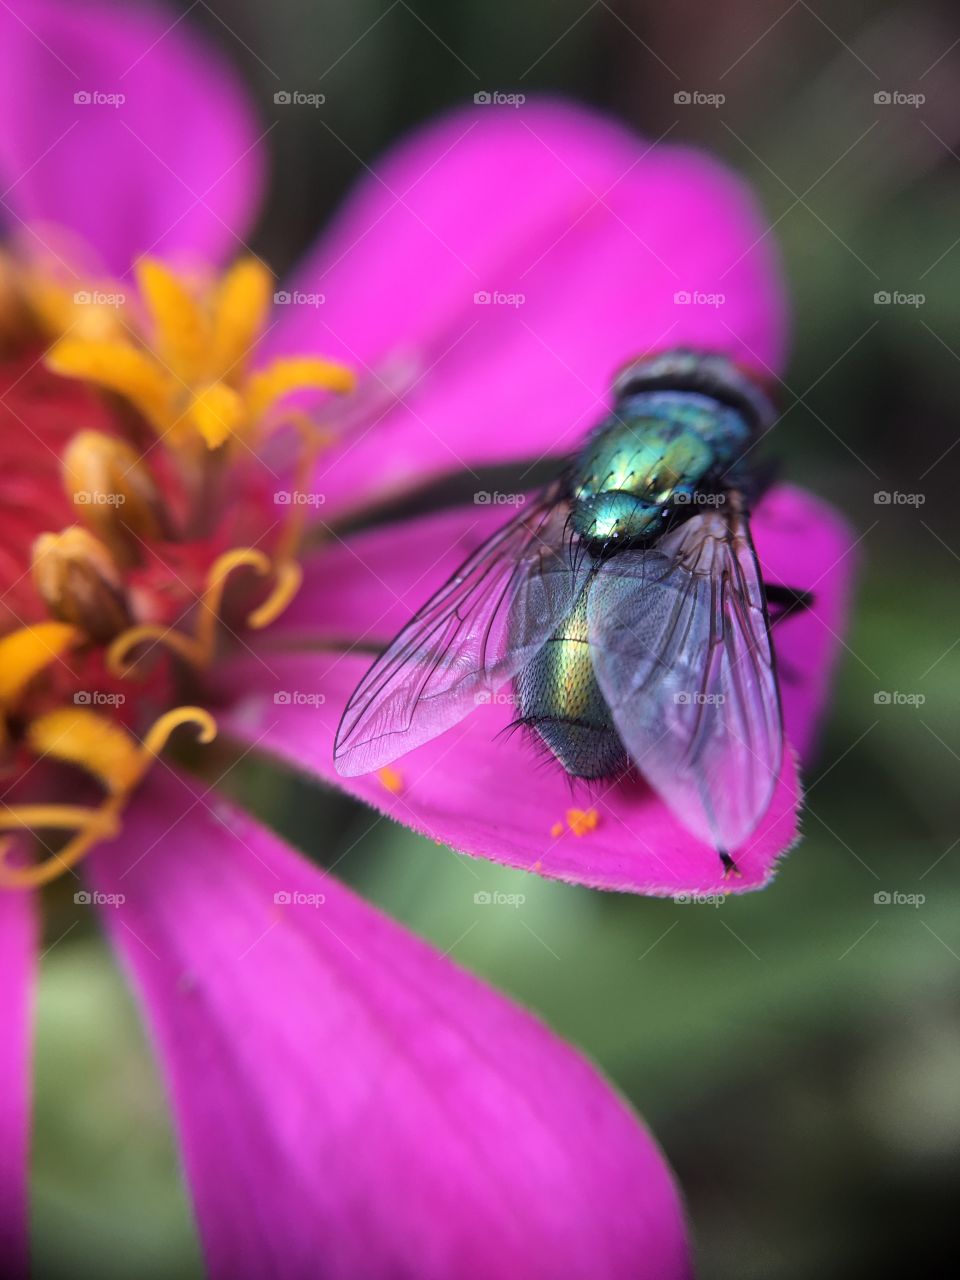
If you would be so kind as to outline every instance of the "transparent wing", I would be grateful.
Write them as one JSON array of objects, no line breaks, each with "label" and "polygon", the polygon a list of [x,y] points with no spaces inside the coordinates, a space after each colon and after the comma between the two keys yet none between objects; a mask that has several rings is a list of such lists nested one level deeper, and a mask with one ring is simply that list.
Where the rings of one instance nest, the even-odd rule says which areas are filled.
[{"label": "transparent wing", "polygon": [[343,776],[353,776],[375,770],[449,729],[526,666],[569,612],[588,574],[584,557],[568,532],[569,507],[553,490],[491,537],[413,618],[367,673],[348,703],[338,731],[334,752],[336,768]]},{"label": "transparent wing", "polygon": [[759,568],[745,516],[735,510],[694,515],[651,550],[621,553],[603,564],[591,586],[588,604],[588,627],[598,681],[626,750],[643,774],[688,829],[723,852],[735,849],[753,832],[769,805],[782,763],[783,737],[779,694]]}]

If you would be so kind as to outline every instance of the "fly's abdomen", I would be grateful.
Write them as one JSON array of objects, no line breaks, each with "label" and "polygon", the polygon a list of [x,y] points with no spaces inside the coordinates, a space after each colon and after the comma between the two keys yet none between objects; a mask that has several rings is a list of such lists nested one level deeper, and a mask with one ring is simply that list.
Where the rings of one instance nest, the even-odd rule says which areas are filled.
[{"label": "fly's abdomen", "polygon": [[624,770],[628,760],[595,677],[587,635],[587,587],[581,595],[568,619],[557,629],[516,681],[520,721],[531,727],[570,775],[588,779],[607,777]]}]

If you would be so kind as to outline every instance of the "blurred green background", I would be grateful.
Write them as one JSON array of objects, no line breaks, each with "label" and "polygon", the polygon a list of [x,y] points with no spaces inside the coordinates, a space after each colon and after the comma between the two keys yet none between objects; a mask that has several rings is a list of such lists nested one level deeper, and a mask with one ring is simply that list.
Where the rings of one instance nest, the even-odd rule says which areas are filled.
[{"label": "blurred green background", "polygon": [[[836,502],[862,536],[859,596],[818,765],[811,770],[804,840],[768,891],[712,907],[600,895],[511,873],[443,851],[330,794],[263,773],[244,779],[265,818],[391,914],[534,1011],[596,1059],[651,1123],[685,1186],[703,1280],[939,1274],[954,1245],[960,1166],[960,878],[957,564],[960,554],[955,406],[960,402],[960,22],[955,4],[620,2],[600,0],[394,0],[207,0],[182,7],[237,62],[270,123],[275,176],[256,247],[281,272],[298,256],[354,177],[404,128],[481,90],[559,90],[610,110],[647,135],[703,143],[753,181],[775,224],[794,297],[795,337],[777,439],[786,473]],[[71,933],[45,960],[40,1013],[34,1200],[36,1275],[196,1276],[198,1254],[160,1086],[133,1009],[100,939],[54,902],[49,941]],[[324,110],[282,114],[272,96],[280,86],[327,94]],[[522,908],[476,908],[473,893],[497,888],[527,895]],[[877,490],[923,494],[923,505],[876,505]],[[923,305],[876,305],[875,292],[922,293]],[[675,104],[682,90],[726,96],[719,107]],[[923,705],[876,704],[879,690],[924,695]],[[924,894],[922,906],[876,903],[876,893]],[[919,107],[875,102],[880,92],[925,95]]]}]

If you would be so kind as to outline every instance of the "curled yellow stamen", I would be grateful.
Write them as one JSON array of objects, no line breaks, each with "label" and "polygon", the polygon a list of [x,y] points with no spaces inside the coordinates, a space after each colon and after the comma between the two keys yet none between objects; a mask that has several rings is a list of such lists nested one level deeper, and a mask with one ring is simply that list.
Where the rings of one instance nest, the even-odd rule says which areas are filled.
[{"label": "curled yellow stamen", "polygon": [[216,721],[204,708],[185,706],[171,710],[155,721],[140,744],[112,722],[84,709],[62,709],[41,717],[30,726],[28,738],[37,753],[85,768],[102,784],[108,796],[99,808],[51,804],[14,806],[0,810],[0,830],[75,830],[76,834],[62,848],[34,866],[12,867],[8,861],[13,841],[0,841],[0,888],[36,888],[72,869],[98,842],[118,835],[124,805],[176,728],[189,722],[198,728],[198,740],[206,745],[216,736]]},{"label": "curled yellow stamen", "polygon": [[200,603],[195,635],[190,636],[171,627],[147,624],[131,628],[117,637],[107,650],[106,664],[113,675],[127,677],[134,666],[129,657],[138,646],[150,642],[161,644],[197,668],[207,668],[215,655],[217,632],[227,580],[236,569],[248,567],[264,578],[274,571],[276,580],[268,597],[245,619],[246,625],[259,629],[269,625],[288,605],[299,588],[303,575],[295,560],[275,565],[265,553],[255,548],[237,548],[223,554],[213,562]]},{"label": "curled yellow stamen", "polygon": [[247,616],[247,625],[254,629],[262,629],[269,625],[282,614],[299,590],[303,575],[298,561],[290,559],[281,562],[275,565],[275,585],[267,599]]},{"label": "curled yellow stamen", "polygon": [[138,646],[151,642],[165,646],[191,665],[207,665],[200,654],[195,638],[173,629],[151,624],[144,624],[129,629],[115,638],[106,653],[105,664],[111,674],[120,678],[128,676],[135,664],[130,661],[130,655]]},{"label": "curled yellow stamen", "polygon": [[194,706],[183,706],[172,710],[159,717],[147,732],[141,744],[141,749],[146,768],[149,764],[151,758],[161,754],[174,730],[184,724],[193,723],[198,729],[197,739],[203,745],[207,745],[215,739],[217,732],[216,719],[205,709]]},{"label": "curled yellow stamen", "polygon": [[81,811],[65,806],[51,805],[12,810],[0,815],[0,828],[70,828],[78,825],[77,834],[60,850],[34,866],[10,867],[6,862],[12,841],[0,841],[0,888],[36,888],[48,883],[70,870],[100,841],[114,837],[119,831],[119,804],[112,799],[98,809],[88,810],[82,818]]}]

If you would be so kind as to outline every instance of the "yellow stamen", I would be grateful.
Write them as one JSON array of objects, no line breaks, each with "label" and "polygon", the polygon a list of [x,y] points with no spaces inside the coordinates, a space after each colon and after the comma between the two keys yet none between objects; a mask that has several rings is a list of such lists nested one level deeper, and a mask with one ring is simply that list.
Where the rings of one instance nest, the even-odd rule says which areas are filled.
[{"label": "yellow stamen", "polygon": [[220,555],[211,567],[203,594],[199,602],[196,629],[192,637],[173,628],[147,624],[131,628],[117,637],[107,651],[106,664],[111,673],[122,678],[129,675],[133,665],[130,661],[130,653],[141,644],[152,641],[164,645],[195,667],[208,667],[215,654],[217,633],[227,579],[237,568],[249,567],[263,578],[275,570],[276,582],[269,596],[245,619],[246,625],[258,628],[266,627],[286,608],[299,586],[302,576],[298,563],[290,562],[275,566],[266,554],[255,548],[238,548]]},{"label": "yellow stamen", "polygon": [[[114,314],[94,315],[101,303],[92,292],[67,293],[75,279],[39,278],[29,295],[19,277],[27,269],[16,262],[16,305],[25,307],[34,333],[59,335],[47,356],[47,367],[59,375],[84,379],[125,404],[117,422],[139,443],[149,426],[156,432],[156,471],[141,451],[124,440],[92,430],[78,430],[63,452],[63,484],[77,511],[77,525],[43,534],[33,543],[32,572],[37,593],[54,620],[0,637],[0,747],[15,732],[18,750],[85,771],[104,793],[100,806],[29,803],[0,809],[0,832],[66,831],[63,847],[33,866],[16,863],[10,839],[0,839],[0,887],[41,885],[74,866],[96,843],[119,833],[124,805],[177,725],[191,722],[205,743],[216,734],[214,718],[198,707],[179,707],[157,720],[141,743],[120,723],[87,707],[65,705],[31,718],[36,701],[20,700],[31,680],[73,646],[83,646],[83,658],[100,658],[115,677],[130,675],[144,645],[158,643],[193,667],[207,667],[214,660],[224,616],[254,630],[268,626],[287,608],[302,583],[298,555],[305,531],[306,506],[296,501],[266,547],[240,546],[222,554],[211,564],[188,632],[169,623],[179,593],[151,557],[153,542],[200,545],[183,550],[188,576],[210,541],[226,535],[223,500],[235,437],[256,451],[267,435],[292,420],[303,438],[294,478],[300,489],[309,484],[317,452],[330,439],[297,408],[279,402],[299,391],[350,392],[356,384],[352,372],[333,361],[287,356],[248,373],[249,356],[267,318],[273,278],[257,260],[240,261],[217,283],[196,283],[148,257],[135,267],[139,291],[121,323],[116,306],[126,301],[118,290],[104,291],[102,305]],[[380,775],[386,789],[400,792],[402,777],[391,768]],[[237,570],[250,570],[261,582],[231,583]],[[44,685],[44,706],[58,694],[59,684]],[[249,510],[245,495],[238,512],[244,521]],[[163,620],[130,626],[138,618]]]},{"label": "yellow stamen", "polygon": [[12,632],[0,639],[0,709],[11,705],[30,681],[45,668],[58,659],[73,645],[83,637],[75,627],[63,622],[44,622]]},{"label": "yellow stamen", "polygon": [[124,330],[121,319],[125,298],[121,285],[106,279],[94,283],[93,287],[78,289],[76,276],[69,272],[61,277],[51,271],[51,263],[22,270],[19,281],[25,302],[33,313],[35,321],[49,339],[59,338],[69,332],[74,337],[97,341],[123,339]]},{"label": "yellow stamen", "polygon": [[55,373],[92,382],[129,400],[160,434],[174,427],[175,417],[169,380],[149,354],[123,341],[93,341],[64,337],[48,353],[46,364]]},{"label": "yellow stamen", "polygon": [[96,337],[81,329],[82,336],[63,335],[47,356],[48,367],[61,374],[84,379],[126,398],[162,438],[180,449],[199,436],[211,450],[220,447],[234,435],[254,430],[282,398],[303,389],[342,393],[355,389],[355,375],[338,363],[305,356],[279,358],[248,376],[246,364],[266,321],[272,276],[256,260],[240,260],[224,277],[219,286],[198,289],[155,260],[147,258],[137,264],[136,275],[147,319],[137,336],[140,345],[107,331],[108,336]]},{"label": "yellow stamen", "polygon": [[38,888],[70,870],[100,841],[111,838],[119,833],[118,806],[115,801],[109,801],[99,809],[83,810],[56,805],[13,808],[0,813],[0,829],[76,829],[78,834],[61,849],[36,865],[27,867],[10,867],[7,861],[14,844],[11,840],[0,841],[0,888]]},{"label": "yellow stamen", "polygon": [[195,397],[189,411],[190,419],[208,447],[215,450],[241,429],[245,416],[244,403],[239,393],[221,381],[204,387]]},{"label": "yellow stamen", "polygon": [[317,389],[342,394],[352,391],[357,383],[352,371],[340,364],[310,357],[288,357],[277,359],[251,375],[247,383],[245,396],[251,417],[257,421],[283,397],[294,392],[309,389]]},{"label": "yellow stamen", "polygon": [[258,259],[240,259],[227,271],[216,294],[213,312],[213,336],[209,370],[215,378],[229,377],[236,382],[242,376],[251,350],[264,326],[270,302],[273,276]]},{"label": "yellow stamen", "polygon": [[80,767],[95,777],[109,794],[124,792],[134,785],[142,771],[139,746],[129,733],[116,722],[85,707],[74,706],[60,708],[40,716],[30,724],[26,736],[32,751],[38,757],[47,757]]},{"label": "yellow stamen", "polygon": [[174,730],[184,724],[191,723],[195,724],[199,731],[197,736],[200,743],[206,745],[213,741],[217,733],[216,721],[210,713],[202,708],[194,706],[184,706],[172,709],[157,719],[148,731],[141,743],[145,761],[149,763],[147,757],[156,757],[161,753]]},{"label": "yellow stamen", "polygon": [[209,320],[190,292],[172,272],[156,260],[145,258],[139,261],[136,268],[137,281],[153,327],[153,347],[160,360],[177,377],[188,385],[205,376],[204,360],[209,349],[212,335]]},{"label": "yellow stamen", "polygon": [[299,590],[303,576],[301,566],[295,559],[277,561],[274,567],[275,584],[272,591],[265,601],[249,614],[246,620],[248,626],[254,629],[263,629],[272,623],[284,612]]},{"label": "yellow stamen", "polygon": [[116,724],[84,709],[59,709],[35,720],[28,729],[28,740],[37,754],[83,768],[97,779],[108,795],[99,808],[58,805],[24,805],[0,809],[0,830],[74,829],[77,833],[62,849],[32,867],[10,867],[8,860],[13,841],[0,841],[0,888],[30,888],[45,884],[75,866],[96,843],[119,834],[121,812],[134,788],[138,785],[177,727],[189,723],[198,728],[198,741],[207,745],[216,735],[216,722],[204,708],[186,706],[171,710],[156,721],[140,744]]}]

